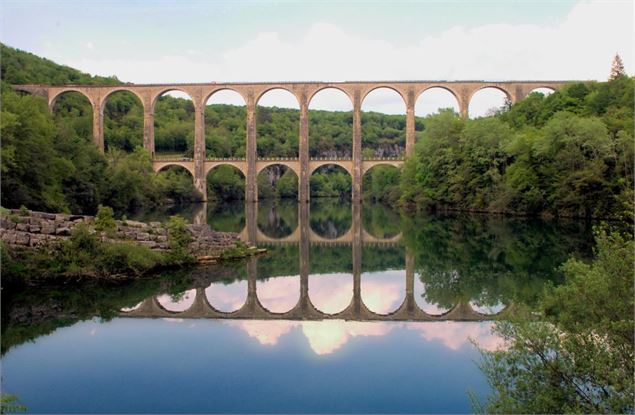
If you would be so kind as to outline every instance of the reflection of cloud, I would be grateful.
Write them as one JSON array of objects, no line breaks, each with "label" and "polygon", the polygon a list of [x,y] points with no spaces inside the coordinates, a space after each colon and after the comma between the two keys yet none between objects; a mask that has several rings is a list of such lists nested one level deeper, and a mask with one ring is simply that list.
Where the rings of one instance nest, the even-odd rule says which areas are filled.
[{"label": "reflection of cloud", "polygon": [[262,345],[269,346],[273,346],[277,344],[281,336],[289,332],[294,327],[300,324],[299,322],[279,320],[236,320],[232,321],[225,321],[224,323],[230,326],[237,327],[243,330],[247,335],[256,339]]},{"label": "reflection of cloud", "polygon": [[275,312],[285,312],[290,310],[298,303],[300,296],[300,276],[286,276],[273,278],[263,281],[257,281],[257,295],[259,300],[264,307],[270,311]]},{"label": "reflection of cloud", "polygon": [[303,322],[302,325],[303,332],[308,340],[311,347],[314,352],[319,355],[331,354],[349,341],[351,337],[362,336],[382,336],[388,333],[391,329],[390,324],[379,322],[354,322],[339,320],[321,321]]},{"label": "reflection of cloud", "polygon": [[140,307],[143,302],[144,301],[140,302],[134,306],[132,307],[124,307],[120,309],[120,311],[127,312],[133,311],[134,310]]},{"label": "reflection of cloud", "polygon": [[157,297],[157,300],[166,310],[179,312],[184,311],[190,308],[194,302],[196,295],[196,289],[190,289],[178,295],[179,301],[174,301],[170,295],[166,294]]},{"label": "reflection of cloud", "polygon": [[162,320],[167,322],[174,323],[182,323],[185,321],[181,318],[162,318]]},{"label": "reflection of cloud", "polygon": [[413,330],[418,331],[425,340],[430,341],[439,341],[452,350],[458,350],[469,343],[472,338],[481,348],[491,351],[503,346],[503,340],[499,337],[491,333],[493,322],[467,322],[445,321],[441,322],[406,323],[407,328]]},{"label": "reflection of cloud", "polygon": [[488,305],[479,306],[473,301],[468,304],[472,307],[472,309],[475,311],[479,313],[489,315],[493,315],[498,313],[503,310],[506,306],[500,302],[490,306]]},{"label": "reflection of cloud", "polygon": [[247,281],[236,281],[226,285],[219,283],[212,283],[205,290],[205,294],[208,301],[214,308],[223,312],[231,312],[240,309],[245,303],[247,296]]},{"label": "reflection of cloud", "polygon": [[361,296],[364,303],[369,310],[381,314],[386,314],[395,311],[403,302],[405,298],[406,287],[405,274],[405,270],[388,270],[390,271],[373,272],[363,273],[361,277]]},{"label": "reflection of cloud", "polygon": [[351,302],[353,291],[353,274],[338,273],[336,274],[312,274],[309,278],[309,296],[312,303],[316,308],[326,313],[333,314],[344,310]]}]

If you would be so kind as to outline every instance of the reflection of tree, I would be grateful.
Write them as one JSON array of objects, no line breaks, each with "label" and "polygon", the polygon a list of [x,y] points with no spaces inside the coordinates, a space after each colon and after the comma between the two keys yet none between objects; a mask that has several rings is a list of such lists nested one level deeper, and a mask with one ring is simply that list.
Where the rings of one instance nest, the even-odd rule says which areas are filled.
[{"label": "reflection of tree", "polygon": [[379,203],[365,203],[362,212],[362,220],[364,229],[371,235],[377,238],[389,238],[395,236],[401,232],[400,219],[399,212],[395,209]]},{"label": "reflection of tree", "polygon": [[338,198],[321,198],[316,200],[311,200],[310,213],[310,225],[312,230],[317,234],[323,237],[331,239],[335,239],[340,236],[345,234],[352,227],[352,214],[350,201]]},{"label": "reflection of tree", "polygon": [[557,267],[572,253],[589,254],[589,229],[583,224],[571,222],[558,224],[520,219],[507,219],[479,216],[462,216],[458,217],[431,217],[405,220],[403,229],[406,245],[414,252],[417,269],[426,288],[424,298],[429,303],[448,308],[460,302],[474,301],[478,306],[491,306],[501,303],[518,302],[535,304],[546,281],[559,281],[560,277]]},{"label": "reflection of tree", "polygon": [[298,208],[296,200],[267,200],[259,204],[258,211],[258,228],[267,236],[273,238],[280,238],[291,235],[298,225]]},{"label": "reflection of tree", "polygon": [[223,232],[241,232],[245,226],[245,209],[243,201],[232,200],[234,201],[216,202],[208,203],[207,222],[211,229]]}]

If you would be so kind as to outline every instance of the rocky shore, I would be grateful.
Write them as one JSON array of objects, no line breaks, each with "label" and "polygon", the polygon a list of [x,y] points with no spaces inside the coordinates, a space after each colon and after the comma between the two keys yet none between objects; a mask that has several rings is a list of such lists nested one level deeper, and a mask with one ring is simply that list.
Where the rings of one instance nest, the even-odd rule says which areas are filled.
[{"label": "rocky shore", "polygon": [[[0,240],[11,247],[34,248],[44,248],[52,246],[62,240],[69,238],[74,227],[83,223],[89,226],[95,222],[95,216],[58,214],[13,209],[8,211],[0,216]],[[188,247],[188,251],[202,262],[208,262],[221,257],[228,251],[239,252],[244,256],[262,251],[252,247],[245,247],[238,234],[234,233],[212,231],[207,225],[196,225],[190,224],[185,227],[192,237],[192,241]],[[126,241],[142,245],[157,251],[170,251],[167,226],[159,222],[151,222],[147,223],[129,220],[121,221],[115,221],[116,228],[113,232],[101,234],[101,240],[109,242]]]}]

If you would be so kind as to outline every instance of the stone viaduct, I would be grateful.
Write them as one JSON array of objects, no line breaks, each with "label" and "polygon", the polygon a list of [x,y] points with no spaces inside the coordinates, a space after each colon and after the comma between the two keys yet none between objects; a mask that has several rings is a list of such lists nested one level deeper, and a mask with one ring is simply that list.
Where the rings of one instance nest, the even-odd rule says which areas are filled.
[{"label": "stone viaduct", "polygon": [[[521,100],[538,87],[557,90],[570,81],[371,81],[348,81],[344,82],[296,82],[240,83],[172,84],[125,84],[109,86],[66,85],[62,86],[40,85],[14,85],[13,89],[46,97],[51,112],[57,98],[64,93],[73,91],[84,95],[92,105],[93,115],[93,141],[100,149],[104,149],[103,120],[104,108],[109,96],[118,91],[129,91],[138,97],[144,108],[144,147],[154,155],[154,108],[159,96],[170,91],[181,91],[191,98],[195,109],[194,160],[175,159],[169,160],[154,160],[153,165],[155,172],[172,165],[184,167],[192,174],[195,186],[206,199],[206,174],[217,165],[231,165],[239,169],[246,178],[246,201],[257,201],[257,174],[269,165],[280,164],[292,168],[299,180],[298,197],[300,201],[309,201],[309,179],[312,172],[322,165],[331,164],[341,166],[352,175],[352,200],[361,200],[362,175],[374,166],[385,164],[400,167],[404,161],[395,159],[363,160],[362,151],[361,106],[366,96],[377,88],[389,88],[398,93],[405,103],[406,111],[406,156],[413,153],[415,141],[415,104],[419,96],[428,89],[439,88],[449,91],[456,99],[462,116],[467,117],[470,100],[477,91],[486,88],[494,88],[503,92],[512,104]],[[350,159],[317,160],[309,158],[309,105],[315,93],[328,88],[340,90],[351,100],[353,111],[352,142],[352,155]],[[297,100],[300,108],[299,139],[299,157],[295,159],[258,159],[256,149],[256,106],[263,95],[274,88],[289,91]],[[244,100],[247,108],[246,131],[246,158],[207,160],[205,151],[204,112],[207,100],[215,93],[222,90],[236,91]]]},{"label": "stone viaduct", "polygon": [[[361,295],[362,275],[362,247],[366,244],[361,223],[361,203],[353,203],[353,224],[350,233],[352,249],[353,293],[349,304],[343,311],[333,314],[325,313],[314,306],[310,297],[309,274],[309,258],[311,239],[309,221],[309,204],[301,203],[299,207],[299,241],[280,241],[287,243],[299,243],[299,251],[300,296],[296,305],[286,312],[271,312],[258,300],[257,285],[257,274],[258,258],[252,258],[247,262],[248,285],[247,299],[242,307],[233,312],[224,312],[217,309],[206,300],[205,287],[196,287],[195,301],[189,309],[181,312],[171,311],[162,306],[155,296],[146,299],[137,307],[131,310],[119,312],[121,317],[147,318],[163,318],[167,317],[186,318],[243,319],[274,320],[337,320],[366,321],[477,321],[497,319],[508,315],[514,308],[512,304],[507,305],[503,310],[494,315],[483,314],[476,311],[467,303],[459,303],[450,310],[440,315],[427,314],[416,303],[414,290],[415,274],[414,256],[407,249],[405,256],[405,268],[406,290],[405,297],[401,305],[394,311],[387,314],[380,314],[372,311],[365,305]],[[255,231],[251,230],[251,238],[259,238]]]}]

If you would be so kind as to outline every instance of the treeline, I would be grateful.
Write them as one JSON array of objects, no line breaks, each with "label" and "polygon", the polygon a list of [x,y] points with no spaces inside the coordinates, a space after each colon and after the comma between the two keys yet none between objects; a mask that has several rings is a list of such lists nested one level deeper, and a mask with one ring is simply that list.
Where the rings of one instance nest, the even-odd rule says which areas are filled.
[{"label": "treeline", "polygon": [[416,147],[415,155],[406,162],[401,180],[402,204],[419,209],[451,209],[536,215],[540,214],[578,217],[633,218],[633,172],[634,160],[633,121],[633,78],[622,76],[609,82],[591,82],[571,84],[546,97],[535,92],[506,111],[491,117],[466,120],[447,110],[424,119],[425,128]]}]

